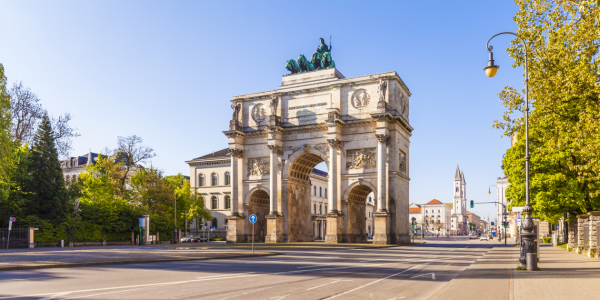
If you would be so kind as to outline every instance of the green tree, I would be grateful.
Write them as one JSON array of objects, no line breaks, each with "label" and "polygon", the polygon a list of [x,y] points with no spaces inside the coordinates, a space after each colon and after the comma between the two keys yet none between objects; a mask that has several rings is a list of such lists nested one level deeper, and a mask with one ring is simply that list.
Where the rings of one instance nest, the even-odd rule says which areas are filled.
[{"label": "green tree", "polygon": [[54,142],[53,134],[49,119],[46,114],[42,120],[33,141],[33,145],[30,153],[28,173],[30,174],[30,179],[27,185],[26,192],[30,193],[29,198],[31,199],[28,205],[28,214],[34,216],[50,221],[56,225],[63,221],[70,211],[72,211],[72,204],[69,203],[68,196],[56,148]]},{"label": "green tree", "polygon": [[[513,67],[522,66],[525,60],[525,45],[528,51],[529,93],[533,109],[529,118],[530,166],[530,196],[536,215],[554,222],[566,212],[577,214],[600,209],[600,84],[600,61],[598,53],[600,42],[600,10],[598,1],[588,1],[516,0],[519,10],[514,18],[519,27],[517,33],[524,38],[526,45],[515,39],[508,51],[515,60]],[[498,95],[507,109],[501,122],[496,122],[494,126],[505,130],[507,136],[517,135],[517,142],[506,153],[503,162],[510,185],[507,189],[507,197],[513,206],[522,206],[525,202],[525,166],[523,158],[525,150],[524,117],[514,118],[513,113],[525,111],[524,98],[516,88],[507,87]]]},{"label": "green tree", "polygon": [[[6,78],[4,74],[4,68],[2,64],[0,64],[0,179],[3,178],[2,176],[8,165],[12,151],[11,147],[12,143],[10,136],[11,117],[10,110],[10,99],[6,87]],[[0,180],[0,194],[8,188],[2,182],[2,180]]]}]

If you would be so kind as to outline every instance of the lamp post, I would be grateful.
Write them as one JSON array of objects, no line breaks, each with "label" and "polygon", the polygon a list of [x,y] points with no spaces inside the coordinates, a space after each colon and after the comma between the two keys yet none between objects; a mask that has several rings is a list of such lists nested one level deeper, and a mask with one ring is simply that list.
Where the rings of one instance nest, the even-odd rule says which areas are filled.
[{"label": "lamp post", "polygon": [[[523,267],[526,265],[526,253],[534,253],[534,245],[535,233],[533,233],[534,224],[531,215],[533,211],[533,208],[530,203],[529,186],[529,152],[528,129],[529,103],[529,99],[528,95],[529,91],[528,78],[528,70],[527,65],[528,61],[527,54],[527,46],[523,38],[512,32],[501,32],[491,37],[486,43],[486,47],[489,52],[489,57],[488,66],[483,69],[488,77],[493,77],[497,72],[498,66],[494,64],[493,55],[493,48],[489,43],[494,37],[505,34],[510,34],[516,36],[523,43],[525,50],[525,62],[524,66],[526,79],[526,96],[525,119],[525,154],[524,158],[525,162],[526,183],[525,193],[526,203],[523,211],[525,215],[522,225],[524,232],[522,235],[523,239],[523,244],[519,260]],[[535,264],[529,264],[533,266]]]}]

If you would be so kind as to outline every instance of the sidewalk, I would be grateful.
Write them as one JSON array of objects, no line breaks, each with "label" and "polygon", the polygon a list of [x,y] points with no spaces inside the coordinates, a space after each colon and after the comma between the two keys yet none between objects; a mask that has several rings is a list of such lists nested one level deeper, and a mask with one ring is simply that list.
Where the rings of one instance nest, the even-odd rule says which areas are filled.
[{"label": "sidewalk", "polygon": [[600,299],[600,292],[597,285],[600,278],[600,260],[577,254],[546,244],[540,247],[540,271],[518,271],[519,248],[514,246],[514,241],[512,247],[496,246],[476,262],[433,294],[429,299],[513,299],[517,300],[526,299],[572,299],[576,300],[589,299]]}]

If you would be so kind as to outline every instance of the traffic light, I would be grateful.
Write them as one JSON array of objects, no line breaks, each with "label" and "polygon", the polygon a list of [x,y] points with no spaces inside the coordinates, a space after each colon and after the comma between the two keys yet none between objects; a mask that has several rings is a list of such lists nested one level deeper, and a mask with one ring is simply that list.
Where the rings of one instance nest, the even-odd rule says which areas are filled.
[{"label": "traffic light", "polygon": [[473,208],[474,208],[474,202],[472,199],[470,202],[470,207]]}]

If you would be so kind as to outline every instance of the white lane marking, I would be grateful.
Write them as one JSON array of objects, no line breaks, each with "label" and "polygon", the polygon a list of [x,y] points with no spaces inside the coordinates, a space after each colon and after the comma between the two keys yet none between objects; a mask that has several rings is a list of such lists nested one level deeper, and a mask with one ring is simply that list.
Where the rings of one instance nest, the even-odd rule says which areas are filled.
[{"label": "white lane marking", "polygon": [[394,300],[407,298],[403,296],[404,297],[399,297],[388,299],[389,300]]},{"label": "white lane marking", "polygon": [[446,266],[447,269],[451,264],[452,266],[452,263],[447,265]]},{"label": "white lane marking", "polygon": [[411,277],[411,279],[414,278],[416,278],[424,276],[431,274],[432,275],[432,279],[435,280],[436,280],[435,273],[431,272],[433,273],[427,273]]},{"label": "white lane marking", "polygon": [[[228,299],[245,295],[260,291],[272,288],[273,287],[268,287],[260,289],[259,289],[244,293],[237,295],[232,296],[224,298],[219,299],[221,300],[225,300]],[[171,299],[175,299],[177,298],[173,298]]]},{"label": "white lane marking", "polygon": [[286,298],[286,297],[291,295],[292,294],[287,294],[285,295],[272,297],[268,299],[279,300]]},{"label": "white lane marking", "polygon": [[317,286],[307,289],[307,290],[311,290],[325,286],[327,286],[327,285],[339,282],[346,281],[353,281],[351,280],[335,280],[335,281]]},{"label": "white lane marking", "polygon": [[0,280],[0,283],[4,282],[13,281],[21,281],[30,280],[43,279],[48,278],[52,278],[54,277],[46,276],[44,277],[37,277],[29,278],[11,279],[4,279]]},{"label": "white lane marking", "polygon": [[411,268],[405,270],[388,276],[375,281],[369,283],[358,287],[351,290],[346,291],[346,292],[335,295],[328,298],[324,299],[325,300],[333,299],[346,294],[363,288],[376,283],[395,276],[406,272],[413,269],[421,266],[422,265],[418,265]]},{"label": "white lane marking", "polygon": [[338,280],[328,283],[317,286],[307,289],[307,290],[311,290],[321,287],[331,284],[338,282],[340,281]]},{"label": "white lane marking", "polygon": [[125,290],[108,292],[95,294],[82,296],[67,298],[62,299],[62,300],[66,300],[75,299],[85,298],[102,295],[117,293],[126,292],[131,291],[138,290],[141,288],[134,288],[136,289],[131,289]]},{"label": "white lane marking", "polygon": [[318,265],[314,265],[306,266],[296,267],[300,269],[303,268],[310,268],[317,267],[328,266],[332,264],[320,264]]}]

